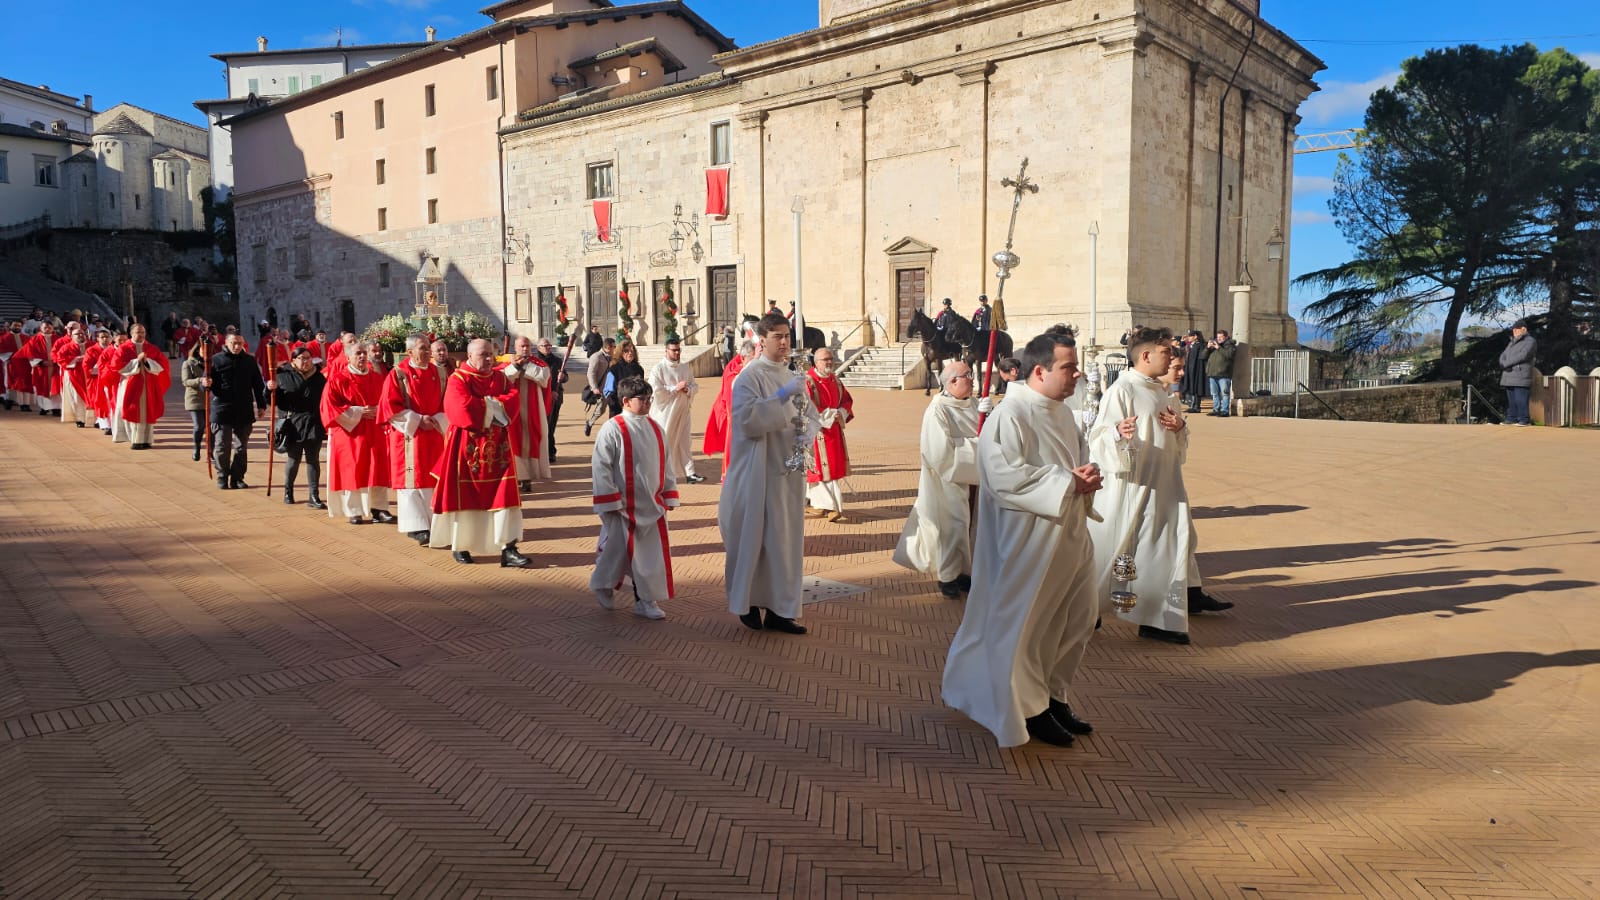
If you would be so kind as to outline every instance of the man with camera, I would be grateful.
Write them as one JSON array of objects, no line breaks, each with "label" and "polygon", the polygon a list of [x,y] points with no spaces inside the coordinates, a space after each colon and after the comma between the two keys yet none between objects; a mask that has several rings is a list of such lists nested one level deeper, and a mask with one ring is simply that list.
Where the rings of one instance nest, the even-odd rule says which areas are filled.
[{"label": "man with camera", "polygon": [[1238,345],[1232,340],[1228,331],[1219,329],[1213,340],[1207,342],[1204,364],[1214,407],[1209,415],[1219,417],[1229,417],[1231,413],[1232,376]]}]

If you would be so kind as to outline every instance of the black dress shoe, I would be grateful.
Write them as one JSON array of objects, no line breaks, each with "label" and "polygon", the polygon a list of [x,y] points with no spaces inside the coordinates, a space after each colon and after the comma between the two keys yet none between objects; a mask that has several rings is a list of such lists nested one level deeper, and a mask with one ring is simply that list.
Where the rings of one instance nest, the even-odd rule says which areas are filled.
[{"label": "black dress shoe", "polygon": [[529,493],[532,489],[532,484],[531,480],[522,480],[518,482],[519,493]]},{"label": "black dress shoe", "polygon": [[1160,629],[1150,626],[1139,626],[1139,637],[1179,645],[1187,645],[1191,643],[1190,637],[1187,633]]},{"label": "black dress shoe", "polygon": [[247,490],[251,487],[241,479],[230,479],[230,485],[232,489],[241,490]]},{"label": "black dress shoe", "polygon": [[427,530],[411,532],[406,535],[422,545],[426,546],[431,540],[431,533]]},{"label": "black dress shoe", "polygon": [[1026,731],[1031,738],[1056,746],[1067,747],[1074,745],[1074,737],[1047,708],[1044,712],[1025,720]]},{"label": "black dress shoe", "polygon": [[1093,726],[1078,718],[1072,713],[1069,705],[1051,697],[1050,701],[1049,710],[1066,730],[1075,735],[1086,735],[1093,732]]},{"label": "black dress shoe", "polygon": [[327,506],[316,494],[312,494],[307,502],[308,508],[319,510],[326,510]]},{"label": "black dress shoe", "polygon": [[81,428],[85,428],[86,424],[80,421],[75,423],[76,427]]},{"label": "black dress shoe", "polygon": [[958,599],[962,592],[958,581],[940,581],[938,584],[939,591],[945,597],[951,599]]},{"label": "black dress shoe", "polygon": [[517,552],[515,544],[511,544],[502,549],[500,560],[500,566],[504,568],[521,568],[531,566],[531,560]]},{"label": "black dress shoe", "polygon": [[802,635],[807,633],[808,629],[791,619],[778,615],[768,608],[765,615],[764,627],[769,630],[774,630],[789,634]]},{"label": "black dress shoe", "polygon": [[391,524],[397,521],[395,516],[387,511],[388,510],[379,510],[373,511],[372,516],[373,521],[380,524]]},{"label": "black dress shoe", "polygon": [[296,502],[292,489],[288,489],[286,488],[283,493],[283,502],[287,505],[292,505]]},{"label": "black dress shoe", "polygon": [[227,479],[224,477],[217,479],[216,483],[219,490],[226,490],[230,489],[230,485]]},{"label": "black dress shoe", "polygon": [[199,461],[201,458],[199,450],[195,450],[192,455],[192,459],[195,461]]},{"label": "black dress shoe", "polygon": [[366,524],[366,520],[360,516],[351,516],[348,520],[350,525],[361,525]]},{"label": "black dress shoe", "polygon": [[693,475],[687,476],[686,481],[692,484],[698,484],[703,483],[706,479],[702,476],[697,474]]},{"label": "black dress shoe", "polygon": [[456,562],[464,564],[473,564],[474,560],[470,552],[464,551],[456,551],[452,553],[452,557]]},{"label": "black dress shoe", "polygon": [[1235,604],[1229,601],[1220,600],[1206,593],[1199,587],[1189,587],[1188,592],[1188,611],[1191,615],[1207,612],[1219,612],[1233,608]]},{"label": "black dress shoe", "polygon": [[954,581],[963,592],[970,592],[972,584],[971,574],[961,574]]},{"label": "black dress shoe", "polygon": [[38,411],[40,416],[48,416],[50,413],[50,411],[46,409],[42,408]]},{"label": "black dress shoe", "polygon": [[23,404],[20,408],[20,412],[26,413],[31,411],[31,406],[27,404]]},{"label": "black dress shoe", "polygon": [[746,613],[739,616],[740,621],[748,628],[759,631],[763,629],[762,620],[761,609],[753,607]]}]

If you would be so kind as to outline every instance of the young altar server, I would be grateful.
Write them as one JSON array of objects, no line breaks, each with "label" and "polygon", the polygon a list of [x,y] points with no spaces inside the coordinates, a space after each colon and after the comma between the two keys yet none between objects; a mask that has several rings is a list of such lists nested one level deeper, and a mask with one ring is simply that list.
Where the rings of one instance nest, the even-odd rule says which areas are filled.
[{"label": "young altar server", "polygon": [[649,416],[653,391],[643,377],[629,376],[615,386],[623,411],[602,425],[592,452],[593,504],[602,522],[596,564],[589,585],[602,608],[617,609],[615,595],[626,577],[632,578],[635,614],[648,619],[666,618],[658,603],[675,596],[666,515],[679,505],[675,471],[668,463],[670,452],[662,428]]}]

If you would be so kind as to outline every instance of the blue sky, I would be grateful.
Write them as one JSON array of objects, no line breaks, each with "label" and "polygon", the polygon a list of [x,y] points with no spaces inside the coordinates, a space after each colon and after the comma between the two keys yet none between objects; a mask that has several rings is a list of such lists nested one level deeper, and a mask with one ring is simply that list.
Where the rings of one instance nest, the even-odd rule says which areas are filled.
[{"label": "blue sky", "polygon": [[[198,124],[202,120],[191,101],[224,95],[220,63],[209,58],[213,52],[253,50],[258,33],[268,36],[274,49],[331,44],[340,28],[346,44],[422,40],[425,26],[435,25],[443,38],[488,23],[476,10],[489,3],[454,0],[284,0],[203,4],[173,16],[155,14],[146,4],[106,0],[82,0],[72,5],[71,42],[41,39],[8,42],[0,75],[72,94],[93,93],[98,108],[125,101]],[[1593,0],[1347,0],[1261,0],[1263,18],[1320,56],[1329,67],[1317,78],[1323,89],[1302,108],[1301,134],[1359,126],[1371,90],[1394,79],[1401,61],[1430,47],[1471,41],[1489,45],[1530,41],[1542,49],[1563,46],[1600,68],[1600,2]],[[1326,210],[1337,153],[1317,153],[1297,156],[1291,275],[1340,263],[1348,250]],[[742,46],[815,27],[818,6],[808,0],[691,0],[690,6]],[[60,34],[60,8],[26,3],[12,13],[14,33],[40,36]],[[1291,307],[1297,311],[1311,297],[1295,294]]]}]

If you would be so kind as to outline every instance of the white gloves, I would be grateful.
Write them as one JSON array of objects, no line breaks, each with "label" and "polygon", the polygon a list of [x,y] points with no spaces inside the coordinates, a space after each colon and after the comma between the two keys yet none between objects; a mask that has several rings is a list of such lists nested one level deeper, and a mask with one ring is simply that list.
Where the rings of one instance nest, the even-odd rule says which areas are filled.
[{"label": "white gloves", "polygon": [[983,415],[987,415],[993,411],[994,405],[992,397],[984,396],[979,399],[977,405],[978,412]]},{"label": "white gloves", "polygon": [[836,422],[840,422],[838,409],[826,409],[821,412],[819,417],[821,429],[826,429],[831,428]]},{"label": "white gloves", "polygon": [[805,378],[802,376],[797,376],[778,390],[777,395],[778,399],[783,400],[787,400],[799,394],[805,390]]}]

